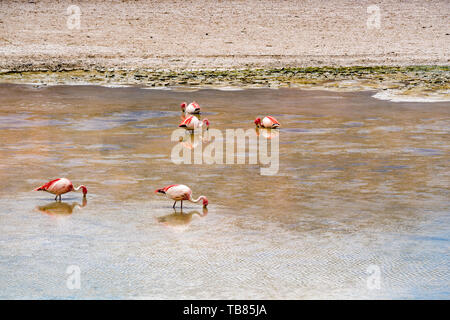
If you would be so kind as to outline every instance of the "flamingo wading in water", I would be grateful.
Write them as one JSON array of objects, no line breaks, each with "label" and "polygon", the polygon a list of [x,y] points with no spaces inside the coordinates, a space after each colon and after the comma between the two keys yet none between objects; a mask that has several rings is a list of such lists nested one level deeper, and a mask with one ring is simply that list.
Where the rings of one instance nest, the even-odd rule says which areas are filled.
[{"label": "flamingo wading in water", "polygon": [[55,200],[55,201],[59,198],[60,202],[61,200],[61,195],[67,193],[71,191],[77,191],[81,189],[83,193],[83,197],[86,197],[87,192],[88,192],[86,187],[83,184],[76,188],[75,189],[71,181],[65,178],[60,178],[48,182],[40,187],[39,187],[33,190],[36,191],[45,191],[56,195]]},{"label": "flamingo wading in water", "polygon": [[155,193],[163,193],[169,198],[175,201],[173,207],[175,210],[175,206],[178,201],[181,201],[181,209],[183,204],[183,200],[189,201],[194,203],[198,203],[199,201],[203,200],[203,207],[206,208],[209,202],[206,197],[202,195],[196,199],[192,199],[192,190],[188,186],[179,184],[170,185],[163,188],[157,189],[156,188]]},{"label": "flamingo wading in water", "polygon": [[270,116],[265,116],[261,122],[261,119],[259,117],[255,119],[254,124],[255,122],[256,127],[266,128],[268,129],[272,129],[280,127],[280,124],[274,117]]},{"label": "flamingo wading in water", "polygon": [[189,114],[199,114],[201,110],[201,109],[198,103],[194,101],[188,105],[187,104],[186,102],[181,103],[181,108],[182,112]]},{"label": "flamingo wading in water", "polygon": [[208,130],[210,125],[209,120],[205,118],[203,121],[201,121],[195,116],[191,115],[183,120],[179,125],[179,127],[182,127],[187,129],[188,130],[194,130],[197,128],[202,128],[204,124],[206,126],[206,130]]}]

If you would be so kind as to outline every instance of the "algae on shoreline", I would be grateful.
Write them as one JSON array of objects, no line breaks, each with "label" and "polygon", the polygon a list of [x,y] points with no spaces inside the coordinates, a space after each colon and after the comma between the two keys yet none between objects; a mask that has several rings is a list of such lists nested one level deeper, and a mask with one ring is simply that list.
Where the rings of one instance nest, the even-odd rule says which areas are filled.
[{"label": "algae on shoreline", "polygon": [[438,101],[450,100],[450,66],[423,66],[391,67],[387,66],[369,67],[356,66],[358,67],[317,67],[272,69],[184,70],[116,69],[97,68],[91,69],[82,69],[60,68],[56,70],[10,71],[0,72],[0,82],[21,83],[44,85],[82,84],[103,85],[135,85],[149,87],[191,87],[212,88],[229,87],[252,88],[271,88],[290,87],[294,88],[340,90],[350,91],[361,90],[385,90],[387,95],[427,98]]}]

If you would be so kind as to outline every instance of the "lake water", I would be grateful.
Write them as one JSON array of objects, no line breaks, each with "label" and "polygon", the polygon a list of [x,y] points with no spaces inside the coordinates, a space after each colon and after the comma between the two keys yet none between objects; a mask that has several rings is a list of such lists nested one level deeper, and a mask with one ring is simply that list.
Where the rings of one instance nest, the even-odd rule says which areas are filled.
[{"label": "lake water", "polygon": [[[290,89],[252,89],[236,91],[204,90],[150,90],[136,87],[110,88],[95,86],[59,86],[43,87],[3,84],[0,90],[0,298],[109,298],[198,299],[423,298],[450,298],[449,254],[450,222],[450,103],[397,103],[373,99],[374,92],[336,92]],[[271,114],[283,124],[279,132],[279,172],[272,176],[261,176],[259,164],[175,165],[170,157],[174,143],[169,137],[180,121],[180,101],[198,101],[214,129],[253,128],[255,117]],[[185,202],[183,212],[172,210],[172,202],[153,190],[176,182],[191,186],[195,197],[206,194],[210,202],[207,213],[198,205]],[[51,194],[31,191],[38,186],[57,177],[67,177],[76,185],[83,184],[88,187],[87,201],[83,202],[81,192],[62,195],[62,203],[55,203]],[[66,273],[70,265],[80,269],[80,289],[69,289],[67,282],[74,275]]]}]

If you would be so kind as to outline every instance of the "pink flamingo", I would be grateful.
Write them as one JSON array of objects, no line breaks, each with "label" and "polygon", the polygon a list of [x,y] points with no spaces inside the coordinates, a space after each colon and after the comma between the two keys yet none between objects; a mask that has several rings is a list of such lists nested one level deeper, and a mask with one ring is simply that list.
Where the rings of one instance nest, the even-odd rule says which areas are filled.
[{"label": "pink flamingo", "polygon": [[87,191],[88,193],[87,188],[83,185],[80,186],[76,188],[75,189],[71,181],[65,178],[60,178],[48,182],[40,187],[39,187],[33,190],[36,191],[45,191],[56,195],[55,200],[55,201],[59,198],[60,202],[61,200],[61,195],[67,193],[71,191],[77,191],[82,188],[83,196],[84,197],[86,197]]},{"label": "pink flamingo", "polygon": [[167,197],[175,201],[173,207],[175,210],[175,206],[178,201],[181,201],[181,208],[182,210],[183,199],[197,204],[200,200],[203,200],[203,207],[206,208],[209,202],[207,198],[203,195],[194,200],[192,197],[192,190],[185,185],[176,184],[174,185],[170,185],[163,188],[157,189],[156,188],[155,193],[161,193],[166,194]]},{"label": "pink flamingo", "polygon": [[183,120],[179,125],[179,127],[182,127],[187,129],[188,130],[195,130],[196,128],[200,128],[204,125],[206,126],[206,130],[210,129],[209,128],[210,123],[208,119],[205,118],[203,121],[201,121],[195,116],[191,115]]},{"label": "pink flamingo", "polygon": [[261,119],[259,117],[255,119],[254,124],[255,122],[256,127],[269,128],[276,128],[280,127],[280,124],[274,117],[270,116],[265,116],[261,122]]},{"label": "pink flamingo", "polygon": [[190,114],[199,114],[201,109],[198,103],[194,101],[188,105],[187,104],[186,102],[181,103],[181,108],[182,112]]}]

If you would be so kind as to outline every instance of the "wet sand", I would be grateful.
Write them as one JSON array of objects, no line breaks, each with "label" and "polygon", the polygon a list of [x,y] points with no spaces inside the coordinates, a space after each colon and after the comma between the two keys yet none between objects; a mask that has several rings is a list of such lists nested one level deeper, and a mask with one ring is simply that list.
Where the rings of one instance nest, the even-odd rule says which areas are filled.
[{"label": "wet sand", "polygon": [[[37,0],[33,1],[0,1],[0,70],[58,70],[62,68],[89,69],[99,68],[132,69],[162,69],[263,68],[322,66],[421,65],[448,65],[449,60],[450,34],[448,28],[448,17],[450,13],[450,3],[445,0],[421,1],[368,0],[316,1],[166,1],[90,1],[79,4],[81,11],[80,29],[68,29],[67,24],[67,8],[76,2],[70,1]],[[367,28],[368,8],[376,4],[380,10],[380,29]]]},{"label": "wet sand", "polygon": [[[0,88],[0,178],[3,183],[0,193],[0,298],[113,298],[200,299],[417,298],[448,298],[449,172],[449,147],[450,109],[448,103],[395,103],[372,98],[373,92],[338,92],[291,89],[253,89],[240,91],[125,88],[109,88],[94,86],[56,86],[42,87],[2,84]],[[254,115],[273,114],[284,125],[280,131],[280,169],[276,176],[261,176],[259,165],[174,165],[169,157],[176,142],[170,142],[170,134],[180,120],[179,101],[198,100],[214,129],[253,128]],[[195,196],[205,193],[210,201],[207,214],[198,205],[186,204],[183,216],[173,211],[171,202],[153,193],[154,189],[173,183],[185,183],[193,188]],[[81,194],[66,194],[61,205],[55,205],[51,195],[30,191],[47,180],[65,175],[77,185],[83,183],[89,187],[87,202],[83,204]],[[68,290],[66,268],[75,264],[81,268],[81,290]],[[381,289],[367,288],[367,267],[377,265],[381,272]]]}]

